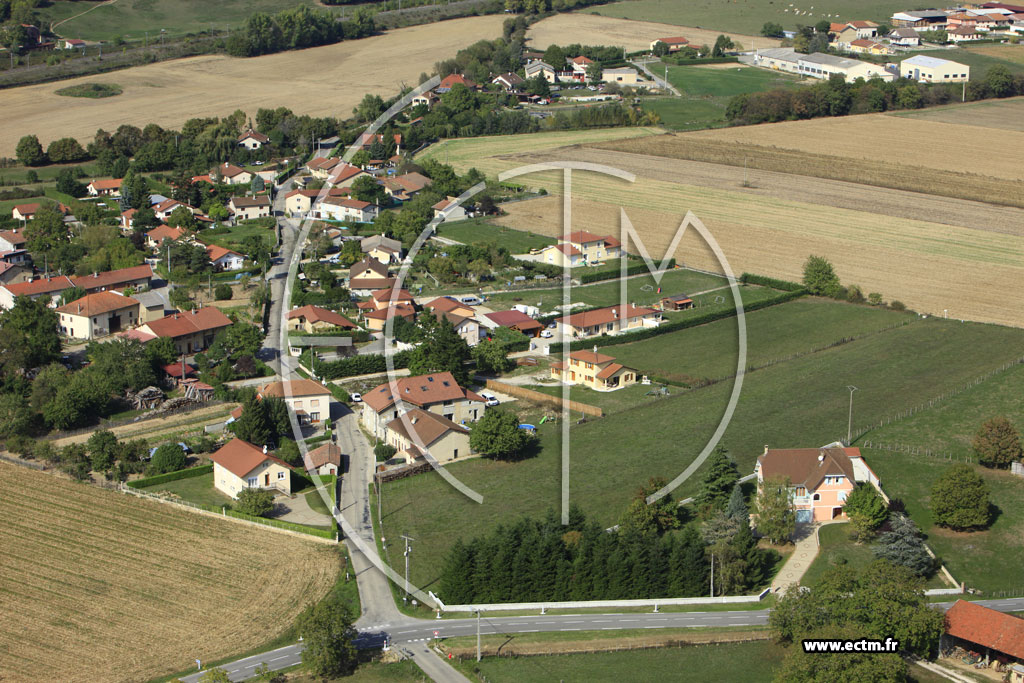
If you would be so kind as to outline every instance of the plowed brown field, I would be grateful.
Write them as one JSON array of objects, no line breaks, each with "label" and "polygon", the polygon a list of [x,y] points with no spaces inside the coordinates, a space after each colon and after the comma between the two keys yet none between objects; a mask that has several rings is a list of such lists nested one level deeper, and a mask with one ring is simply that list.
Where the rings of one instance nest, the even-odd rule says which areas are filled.
[{"label": "plowed brown field", "polygon": [[340,563],[334,549],[297,538],[215,519],[0,462],[0,471],[6,484],[0,503],[0,516],[4,521],[0,607],[0,671],[7,681],[138,681],[194,666],[194,659],[217,659],[255,647],[280,634],[307,604],[322,597],[332,585]]}]

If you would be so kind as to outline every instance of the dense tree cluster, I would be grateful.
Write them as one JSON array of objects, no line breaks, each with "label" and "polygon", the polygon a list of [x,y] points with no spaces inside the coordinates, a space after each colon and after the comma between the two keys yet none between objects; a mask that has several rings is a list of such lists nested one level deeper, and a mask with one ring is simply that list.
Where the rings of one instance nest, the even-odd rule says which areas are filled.
[{"label": "dense tree cluster", "polygon": [[262,12],[251,14],[243,28],[233,33],[227,43],[228,54],[241,57],[248,57],[335,43],[343,40],[362,38],[373,34],[376,30],[371,12],[364,8],[356,10],[349,21],[338,21],[335,15],[327,11],[313,9],[304,5],[281,11],[273,15]]}]

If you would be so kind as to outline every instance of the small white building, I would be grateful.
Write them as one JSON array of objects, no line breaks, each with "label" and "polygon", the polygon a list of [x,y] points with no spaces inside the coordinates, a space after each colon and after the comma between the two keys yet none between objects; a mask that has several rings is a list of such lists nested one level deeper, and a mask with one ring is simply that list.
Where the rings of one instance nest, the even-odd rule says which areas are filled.
[{"label": "small white building", "polygon": [[327,197],[319,202],[313,210],[314,216],[318,218],[342,221],[352,221],[362,223],[369,223],[374,221],[380,209],[374,204],[352,198],[342,197]]},{"label": "small white building", "polygon": [[264,145],[270,142],[269,137],[250,129],[238,137],[238,145],[250,150],[260,149]]},{"label": "small white building", "polygon": [[910,79],[924,83],[941,83],[964,82],[969,81],[970,67],[966,65],[952,61],[923,55],[916,55],[902,61],[899,66],[900,72],[900,77]]}]

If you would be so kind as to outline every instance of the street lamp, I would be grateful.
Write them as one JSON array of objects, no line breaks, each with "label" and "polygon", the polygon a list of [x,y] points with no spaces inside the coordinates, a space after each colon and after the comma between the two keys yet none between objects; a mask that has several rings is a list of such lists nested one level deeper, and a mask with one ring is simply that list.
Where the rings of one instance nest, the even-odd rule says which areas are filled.
[{"label": "street lamp", "polygon": [[848,446],[852,443],[852,408],[853,394],[858,388],[852,385],[848,385],[847,388],[850,392],[849,405],[848,430],[847,445]]},{"label": "street lamp", "polygon": [[405,535],[400,535],[405,541],[404,559],[405,557],[405,594],[403,597],[403,603],[408,602],[409,588],[409,581],[408,577],[409,573],[409,558],[411,551],[410,542],[416,540]]}]

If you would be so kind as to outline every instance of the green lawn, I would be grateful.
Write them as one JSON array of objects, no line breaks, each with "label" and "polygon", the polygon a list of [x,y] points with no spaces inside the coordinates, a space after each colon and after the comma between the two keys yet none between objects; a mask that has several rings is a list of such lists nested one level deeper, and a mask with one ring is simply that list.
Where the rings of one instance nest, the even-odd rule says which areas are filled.
[{"label": "green lawn", "polygon": [[519,254],[526,253],[535,248],[539,249],[556,243],[556,239],[489,223],[486,219],[478,218],[442,224],[437,232],[439,236],[468,244],[472,244],[484,246],[492,244],[507,248],[512,254]]},{"label": "green lawn", "polygon": [[221,226],[217,228],[202,230],[197,235],[205,242],[218,245],[227,248],[240,248],[245,239],[252,235],[260,236],[269,247],[273,248],[275,238],[274,229],[252,224],[244,224],[233,226]]},{"label": "green lawn", "polygon": [[31,171],[35,171],[40,182],[53,181],[61,170],[68,168],[82,168],[86,175],[79,181],[86,185],[91,179],[104,177],[99,174],[99,170],[93,161],[69,164],[53,164],[39,167],[13,166],[0,168],[0,180],[13,181],[20,183],[28,183],[27,174]]},{"label": "green lawn", "polygon": [[[750,472],[765,443],[775,447],[817,446],[845,437],[849,396],[845,386],[855,384],[854,425],[867,424],[931,398],[999,365],[1019,353],[1024,331],[995,326],[928,319],[748,374],[733,417],[721,441],[737,461],[742,473]],[[408,534],[419,540],[417,557],[410,572],[420,588],[433,588],[447,548],[457,537],[471,538],[521,514],[539,516],[560,504],[560,423],[539,427],[541,450],[537,457],[511,464],[481,458],[447,466],[449,471],[483,496],[483,504],[474,503],[451,488],[434,472],[386,484],[384,495],[384,529],[386,537]],[[701,450],[721,420],[733,383],[723,382],[707,388],[680,393],[571,428],[571,499],[598,523],[615,524],[635,489],[653,475],[674,479]],[[675,491],[679,499],[696,492],[699,472]],[[792,340],[794,351],[807,347],[798,336]],[[679,342],[680,353],[687,353],[686,342]]]},{"label": "green lawn", "polygon": [[[883,329],[899,323],[917,320],[912,314],[815,298],[804,298],[750,313],[745,317],[747,330],[747,367],[757,366],[798,353],[820,348],[846,338]],[[689,383],[698,379],[715,379],[735,374],[737,365],[738,320],[731,318],[638,342],[611,347],[605,352],[627,366],[637,368],[641,373]]]},{"label": "green lawn", "polygon": [[148,492],[153,493],[167,492],[174,494],[186,501],[216,507],[225,506],[230,508],[234,502],[231,497],[221,492],[214,487],[214,474],[212,472],[203,475],[169,482],[141,489]]},{"label": "green lawn", "polygon": [[[570,387],[570,399],[601,408],[605,415],[637,406],[646,403],[650,403],[661,399],[645,395],[655,387],[648,385],[638,384],[609,392],[599,392],[587,387],[577,386]],[[531,385],[527,388],[543,393],[561,397],[562,393],[562,384],[546,384],[544,385]]]},{"label": "green lawn", "polygon": [[[729,286],[724,278],[679,268],[665,272],[660,283],[663,293],[657,293],[658,285],[651,275],[627,279],[627,300],[637,305],[650,305],[671,294],[692,293]],[[487,305],[495,309],[508,309],[518,302],[538,307],[545,312],[553,311],[555,306],[563,303],[563,292],[559,286],[541,290],[527,290],[489,295]],[[621,288],[618,277],[592,284],[573,286],[570,291],[571,301],[589,306],[609,306],[620,304]],[[703,296],[702,302],[706,305],[716,304],[716,297],[724,297],[731,306],[731,294],[726,288]],[[771,296],[776,291],[753,287],[743,288],[745,302],[749,291],[752,297],[760,290]],[[578,269],[588,273],[591,269]]]},{"label": "green lawn", "polygon": [[645,98],[642,105],[645,110],[652,111],[659,115],[661,125],[673,130],[697,130],[718,127],[726,125],[725,112],[726,102],[713,98],[660,97],[656,98]]},{"label": "green lawn", "polygon": [[590,682],[595,681],[619,682],[639,679],[655,681],[689,680],[698,681],[771,681],[785,654],[784,648],[769,641],[742,642],[614,652],[544,656],[488,657],[479,662],[470,659],[459,663],[459,668],[472,679],[490,681],[494,683],[536,681]]},{"label": "green lawn", "polygon": [[[811,25],[826,18],[825,14],[838,14],[840,18],[831,18],[830,21],[872,20],[881,23],[888,23],[892,13],[907,9],[906,3],[898,0],[818,0],[812,3],[793,3],[796,7],[783,2],[766,2],[762,0],[743,0],[727,3],[711,0],[695,0],[683,4],[670,0],[632,0],[587,8],[587,12],[608,16],[694,27],[759,36],[765,22],[779,23],[787,30],[794,30],[798,24]],[[795,15],[793,9],[808,11],[814,7],[810,14]],[[748,49],[753,46],[745,43],[742,47]]]},{"label": "green lawn", "polygon": [[[765,91],[783,87],[793,87],[800,83],[799,77],[770,70],[738,64],[733,65],[697,66],[668,66],[668,80],[687,97],[718,97],[729,98],[737,95]],[[664,67],[653,66],[652,70],[657,74],[663,73]]]},{"label": "green lawn", "polygon": [[911,446],[960,458],[972,457],[972,440],[982,423],[994,416],[1000,415],[1008,418],[1024,433],[1024,393],[1020,390],[1024,383],[1024,365],[1016,365],[955,396],[937,403],[934,407],[874,431],[863,438],[874,443]]},{"label": "green lawn", "polygon": [[952,463],[943,459],[864,449],[865,459],[881,479],[883,488],[890,497],[901,499],[909,514],[927,535],[927,543],[946,565],[956,580],[966,582],[967,586],[987,592],[1002,590],[1019,590],[1024,584],[1024,565],[1020,560],[1024,539],[1024,479],[1007,472],[978,468],[991,490],[991,499],[999,512],[988,530],[976,532],[954,532],[933,525],[929,508],[931,486]]}]

